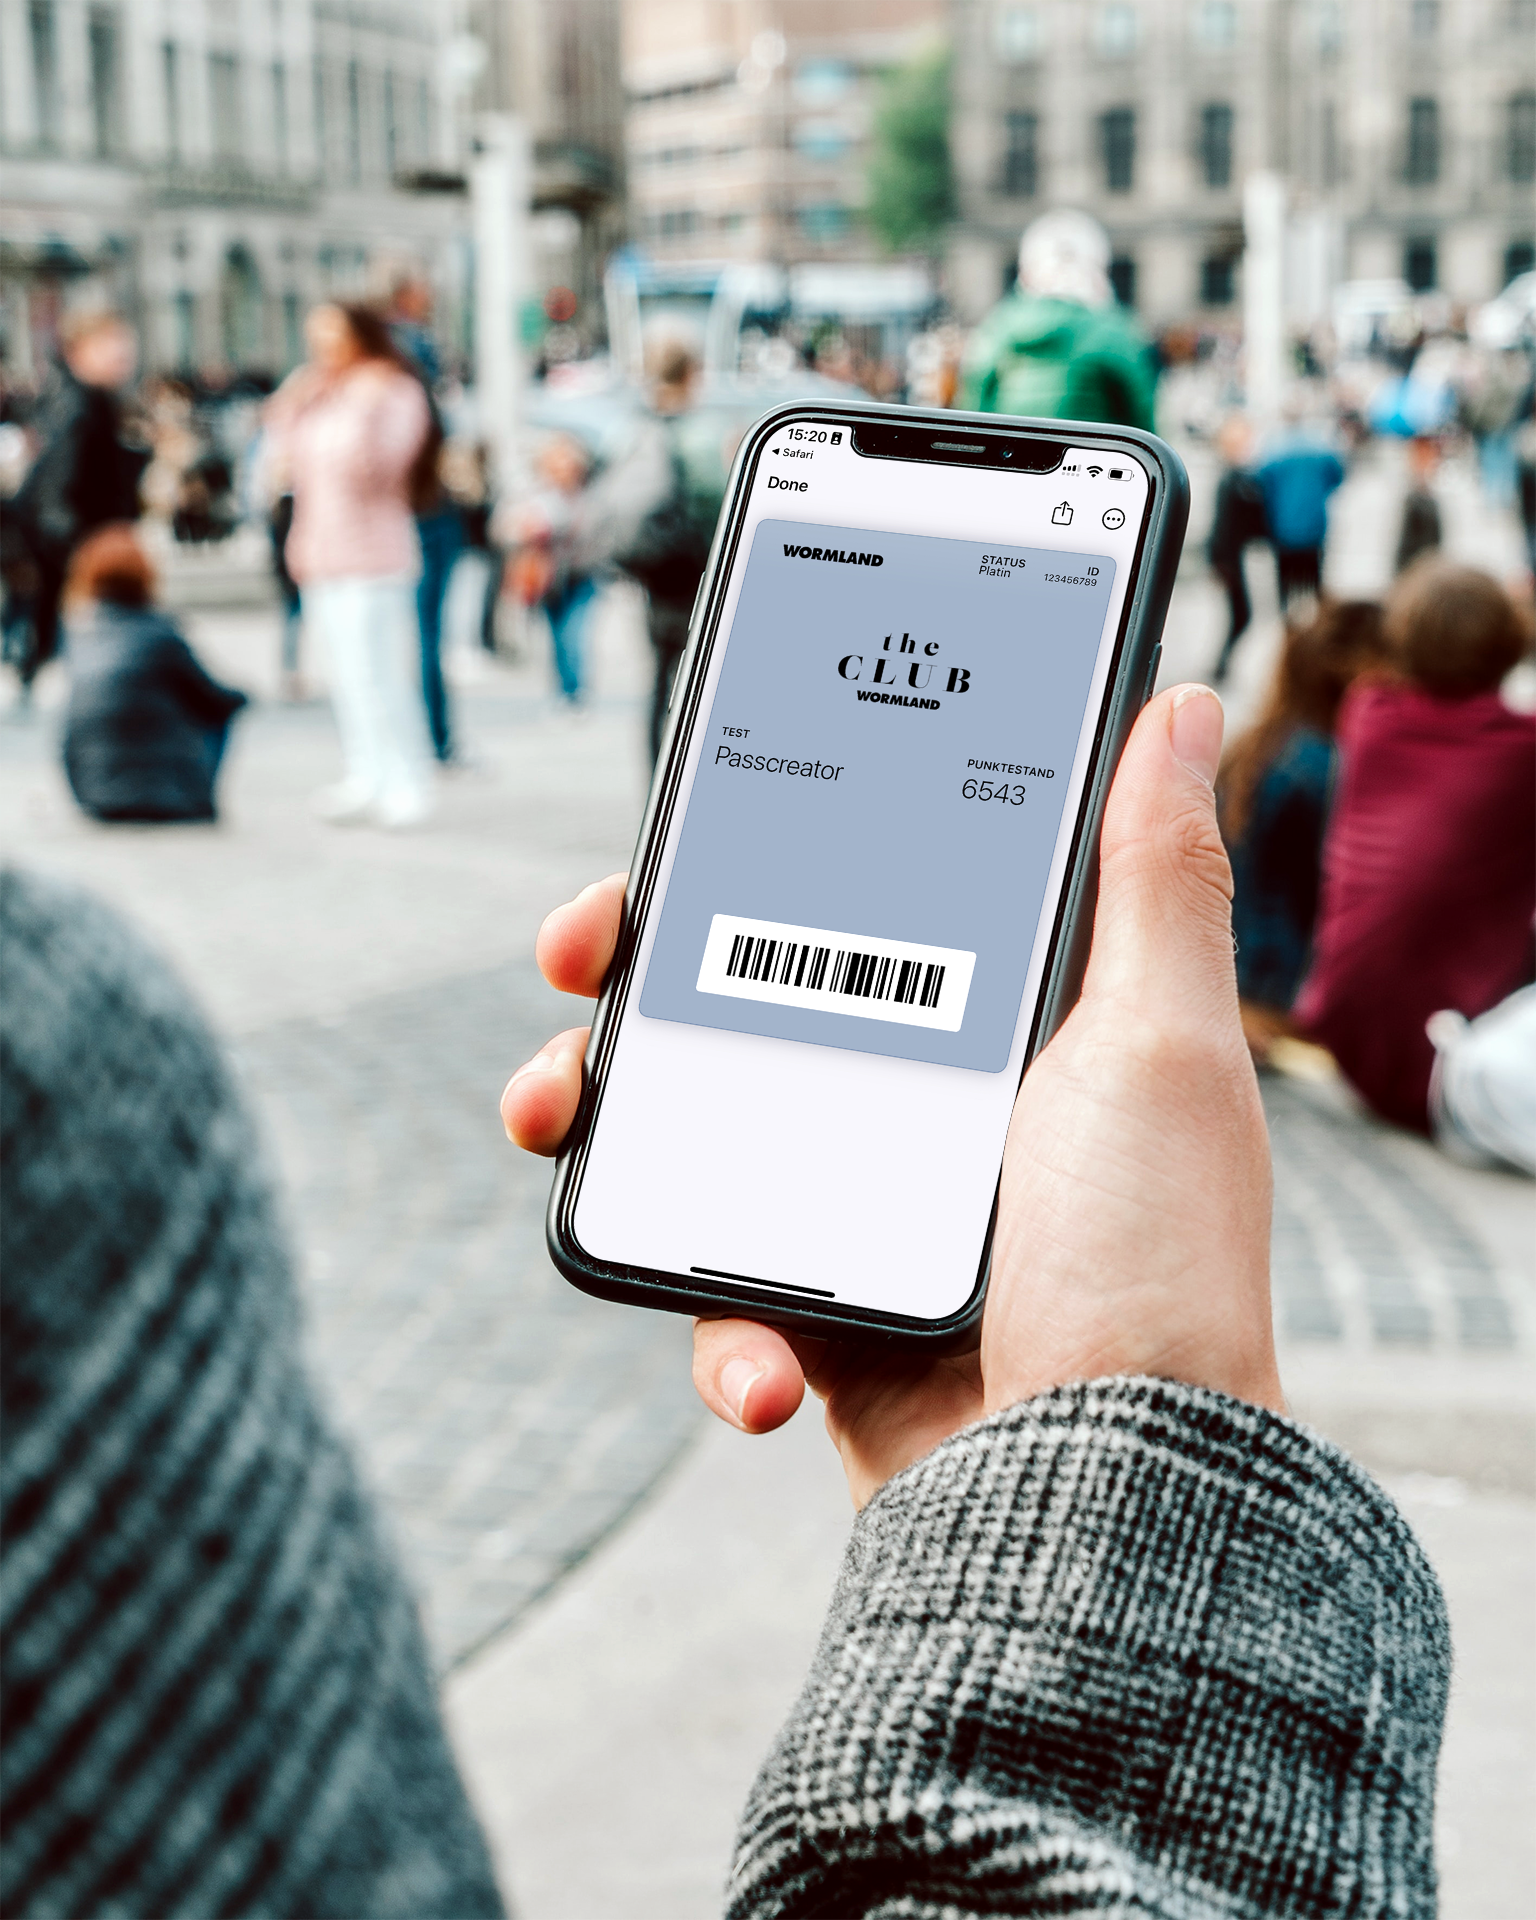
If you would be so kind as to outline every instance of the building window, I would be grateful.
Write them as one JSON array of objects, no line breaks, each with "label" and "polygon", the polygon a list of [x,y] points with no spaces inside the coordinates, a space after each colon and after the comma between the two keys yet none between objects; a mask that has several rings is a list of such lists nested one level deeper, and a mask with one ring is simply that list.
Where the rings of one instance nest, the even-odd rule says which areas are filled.
[{"label": "building window", "polygon": [[1225,189],[1231,185],[1234,113],[1229,103],[1207,103],[1201,110],[1199,137],[1199,158],[1205,186],[1215,189]]},{"label": "building window", "polygon": [[190,291],[180,290],[174,294],[172,303],[175,337],[175,360],[178,367],[185,370],[193,368],[197,362],[196,339],[196,313],[194,296]]},{"label": "building window", "polygon": [[348,60],[348,178],[355,187],[363,177],[363,72],[355,60]]},{"label": "building window", "polygon": [[396,98],[396,83],[393,71],[386,69],[383,79],[383,124],[385,165],[387,173],[392,179],[397,170],[399,159],[399,146]]},{"label": "building window", "polygon": [[830,58],[817,58],[801,63],[795,71],[792,87],[794,98],[799,104],[812,107],[827,107],[844,100],[853,88],[855,77],[853,70],[846,62]]},{"label": "building window", "polygon": [[430,90],[426,77],[420,77],[417,82],[416,99],[416,149],[424,163],[429,161],[432,153],[432,114]]},{"label": "building window", "polygon": [[1440,14],[1439,0],[1412,0],[1410,11],[1410,31],[1413,38],[1421,41],[1433,39],[1438,34]]},{"label": "building window", "polygon": [[658,218],[657,227],[661,237],[670,238],[689,235],[696,231],[698,224],[697,211],[691,208],[662,210]]},{"label": "building window", "polygon": [[807,204],[797,210],[797,223],[808,240],[820,244],[829,244],[844,238],[850,230],[851,222],[848,207],[836,202]]},{"label": "building window", "polygon": [[93,9],[89,18],[88,35],[91,93],[93,148],[96,157],[106,159],[119,154],[123,146],[118,21],[115,12],[104,9]]},{"label": "building window", "polygon": [[1100,117],[1100,135],[1106,187],[1109,192],[1126,193],[1132,191],[1134,186],[1136,129],[1134,109],[1121,107],[1109,110]]},{"label": "building window", "polygon": [[[829,162],[839,159],[853,143],[853,136],[847,126],[833,118],[818,116],[799,119],[794,128],[793,139],[797,150],[812,161]],[[695,147],[666,152],[664,157],[681,161],[695,161],[702,157],[701,150]]]},{"label": "building window", "polygon": [[1012,63],[1027,63],[1038,59],[1044,47],[1043,23],[1039,9],[1033,6],[1004,5],[999,8],[996,16],[995,39],[996,49],[1001,58]]},{"label": "building window", "polygon": [[183,147],[180,59],[179,49],[175,42],[164,42],[161,49],[162,80],[164,100],[165,145],[168,158],[173,162],[181,160]]},{"label": "building window", "polygon": [[1207,307],[1221,307],[1231,305],[1235,296],[1235,260],[1230,254],[1205,257],[1201,264],[1200,275],[1200,303]]},{"label": "building window", "polygon": [[1038,192],[1038,115],[1031,111],[1009,111],[1005,116],[1006,138],[1003,173],[1003,191],[1009,195],[1024,198],[1032,197]]},{"label": "building window", "polygon": [[1096,43],[1100,54],[1109,57],[1127,57],[1135,52],[1139,36],[1139,24],[1137,10],[1134,6],[1125,4],[1112,4],[1101,7],[1096,22]]},{"label": "building window", "polygon": [[289,147],[290,139],[286,67],[278,61],[271,69],[273,157],[278,172],[286,172],[289,164]]},{"label": "building window", "polygon": [[242,158],[244,150],[239,63],[236,55],[216,52],[209,57],[210,103],[214,151],[217,159],[226,163],[236,163]]},{"label": "building window", "polygon": [[59,146],[59,100],[56,18],[51,0],[33,0],[29,13],[32,68],[37,107],[38,142],[43,149],[54,150]]},{"label": "building window", "polygon": [[1339,186],[1343,176],[1342,155],[1339,136],[1337,104],[1327,100],[1320,108],[1319,136],[1320,152],[1319,156],[1321,183],[1326,189]]},{"label": "building window", "polygon": [[360,70],[357,61],[348,61],[346,72],[346,103],[347,177],[352,184],[359,184],[362,174],[362,86]]},{"label": "building window", "polygon": [[1403,277],[1413,292],[1429,292],[1437,285],[1437,252],[1435,238],[1429,236],[1409,239],[1405,244]]},{"label": "building window", "polygon": [[1503,262],[1504,270],[1503,285],[1507,286],[1513,280],[1536,269],[1536,244],[1531,241],[1515,241],[1506,247]]},{"label": "building window", "polygon": [[1216,51],[1230,49],[1236,41],[1236,8],[1231,0],[1203,0],[1203,4],[1196,6],[1193,17],[1193,30],[1196,43],[1205,50]]},{"label": "building window", "polygon": [[1528,91],[1511,96],[1507,104],[1506,135],[1506,166],[1509,180],[1521,184],[1536,182],[1536,92]]},{"label": "building window", "polygon": [[1109,268],[1109,278],[1115,298],[1120,305],[1134,309],[1137,292],[1137,267],[1134,257],[1120,255],[1112,258]]},{"label": "building window", "polygon": [[302,332],[301,303],[297,293],[290,291],[283,294],[281,304],[285,368],[290,369],[298,365],[305,356]]},{"label": "building window", "polygon": [[1440,170],[1440,121],[1438,101],[1432,98],[1416,98],[1409,102],[1408,136],[1405,176],[1410,185],[1430,185],[1438,181]]},{"label": "building window", "polygon": [[330,170],[329,145],[329,115],[327,109],[327,83],[325,66],[317,59],[313,69],[313,138],[315,161],[321,175],[328,175]]},{"label": "building window", "polygon": [[1327,58],[1335,56],[1341,51],[1344,41],[1344,16],[1341,0],[1316,0],[1315,21],[1316,42],[1319,53]]}]

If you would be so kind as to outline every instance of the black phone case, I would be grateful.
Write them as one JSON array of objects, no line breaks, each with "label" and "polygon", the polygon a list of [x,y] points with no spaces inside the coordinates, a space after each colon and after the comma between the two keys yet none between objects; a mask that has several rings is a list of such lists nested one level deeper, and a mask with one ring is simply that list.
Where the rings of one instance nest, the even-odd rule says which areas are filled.
[{"label": "black phone case", "polygon": [[1133,562],[1133,589],[1124,607],[1091,766],[1080,807],[1025,1069],[1054,1034],[1078,997],[1091,941],[1100,827],[1109,786],[1131,727],[1153,690],[1165,617],[1181,553],[1189,506],[1188,477],[1176,452],[1150,432],[1099,424],[881,406],[873,403],[812,401],[779,406],[757,421],[742,441],[690,625],[688,646],[677,671],[668,724],[631,867],[616,955],[595,1010],[577,1116],[558,1161],[547,1214],[547,1239],[552,1260],[563,1276],[581,1291],[617,1302],[708,1317],[737,1313],[809,1335],[925,1348],[931,1352],[963,1351],[978,1342],[997,1210],[996,1190],[975,1289],[963,1310],[941,1322],[919,1321],[863,1309],[814,1307],[739,1285],[596,1261],[576,1241],[573,1218],[591,1132],[600,1107],[607,1065],[628,998],[638,931],[651,907],[657,858],[680,786],[682,751],[694,724],[717,631],[722,595],[739,540],[750,482],[765,442],[787,420],[831,423],[849,430],[861,424],[979,429],[1107,452],[1134,445],[1153,474],[1149,512]]}]

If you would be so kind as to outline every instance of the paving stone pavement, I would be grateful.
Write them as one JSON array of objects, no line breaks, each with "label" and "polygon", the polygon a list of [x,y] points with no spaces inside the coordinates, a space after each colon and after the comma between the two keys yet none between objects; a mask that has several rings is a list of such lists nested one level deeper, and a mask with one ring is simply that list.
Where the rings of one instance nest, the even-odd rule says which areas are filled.
[{"label": "paving stone pavement", "polygon": [[[520,1617],[617,1526],[702,1427],[688,1387],[684,1324],[584,1300],[556,1278],[542,1247],[548,1168],[514,1154],[499,1136],[494,1103],[506,1070],[579,1012],[543,987],[531,963],[532,934],[548,904],[626,860],[642,794],[638,706],[646,665],[630,608],[619,604],[597,641],[598,708],[580,725],[552,719],[540,661],[509,671],[458,657],[459,705],[483,777],[446,788],[440,818],[421,836],[337,835],[310,820],[306,794],[334,775],[335,741],[324,707],[259,709],[241,726],[230,766],[229,823],[215,830],[103,831],[78,818],[59,779],[51,732],[62,685],[44,686],[40,717],[0,734],[0,827],[7,849],[105,890],[168,947],[234,1043],[283,1165],[302,1261],[316,1369],[384,1501],[422,1595],[436,1657],[450,1667]],[[1385,1467],[1531,1494],[1529,1186],[1504,1175],[1465,1174],[1355,1112],[1338,1088],[1273,1078],[1264,1087],[1276,1152],[1276,1314],[1299,1409]],[[229,609],[196,620],[195,638],[229,677],[270,688],[277,647],[270,613]],[[1214,650],[1215,604],[1197,579],[1176,600],[1168,647],[1176,671],[1187,672]],[[1239,709],[1274,637],[1260,630],[1236,686]],[[1469,1452],[1465,1438],[1486,1402],[1488,1430]]]},{"label": "paving stone pavement", "polygon": [[508,1065],[529,1056],[549,1035],[553,997],[527,962],[377,998],[337,1022],[293,1021],[248,1037],[238,1056],[275,1137],[303,1248],[313,1359],[389,1510],[421,1592],[429,1641],[443,1667],[463,1658],[537,1599],[615,1525],[680,1451],[701,1417],[689,1380],[687,1325],[675,1316],[626,1313],[582,1295],[561,1281],[543,1251],[549,1164],[512,1152],[496,1124],[496,1103]]}]

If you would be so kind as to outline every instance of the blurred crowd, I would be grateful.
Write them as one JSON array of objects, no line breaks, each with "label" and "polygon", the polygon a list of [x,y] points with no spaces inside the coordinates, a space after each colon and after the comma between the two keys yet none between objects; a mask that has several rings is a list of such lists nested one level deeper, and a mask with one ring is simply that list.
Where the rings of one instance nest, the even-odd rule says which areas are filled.
[{"label": "blurred crowd", "polygon": [[[466,764],[441,658],[448,582],[466,551],[485,564],[479,640],[493,652],[507,628],[547,636],[555,700],[576,712],[589,700],[589,624],[605,583],[623,576],[643,590],[654,671],[645,729],[653,763],[736,443],[749,419],[799,375],[819,392],[865,391],[918,403],[1167,429],[1210,442],[1219,466],[1205,553],[1226,604],[1225,630],[1208,676],[1221,685],[1253,622],[1249,566],[1267,552],[1285,629],[1278,664],[1255,721],[1231,745],[1221,779],[1222,816],[1234,863],[1239,976],[1250,1043],[1261,1062],[1296,1042],[1321,1045],[1384,1117],[1516,1164],[1536,1164],[1532,798],[1536,726],[1518,688],[1530,648],[1531,575],[1504,582],[1445,561],[1438,473],[1447,452],[1471,454],[1490,509],[1517,510],[1536,572],[1536,339],[1528,315],[1501,336],[1384,312],[1346,339],[1301,338],[1280,419],[1260,424],[1244,410],[1241,361],[1219,342],[1147,336],[1112,296],[1108,239],[1085,214],[1045,215],[1023,235],[1016,286],[970,336],[941,322],[911,340],[904,370],[861,357],[838,332],[749,342],[761,383],[712,390],[687,330],[661,322],[648,331],[643,385],[619,391],[552,363],[532,389],[519,466],[498,475],[463,380],[443,366],[427,283],[404,273],[378,302],[323,302],[305,321],[306,360],[267,397],[152,380],[136,393],[137,341],[123,318],[103,310],[67,318],[53,375],[24,423],[4,426],[11,471],[3,550],[5,654],[25,698],[39,669],[63,649],[71,677],[63,763],[79,805],[99,820],[212,820],[225,741],[246,697],[209,676],[158,599],[155,572],[136,524],[147,512],[184,544],[216,542],[243,520],[264,526],[282,605],[282,696],[304,698],[306,648],[321,658],[338,731],[342,777],[315,799],[328,822],[412,829],[430,817],[437,778]],[[1408,478],[1393,554],[1397,581],[1382,606],[1326,593],[1330,501],[1365,448],[1400,441]]]}]

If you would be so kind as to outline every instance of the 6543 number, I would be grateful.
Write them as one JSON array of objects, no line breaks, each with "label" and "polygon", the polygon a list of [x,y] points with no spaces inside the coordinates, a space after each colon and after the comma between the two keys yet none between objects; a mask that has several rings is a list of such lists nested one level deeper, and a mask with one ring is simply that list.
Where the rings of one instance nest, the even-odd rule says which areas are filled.
[{"label": "6543 number", "polygon": [[986,802],[994,801],[1014,805],[1024,805],[1026,788],[1021,783],[1010,786],[1006,783],[995,784],[989,780],[980,780],[969,778],[962,784],[962,795],[965,799]]}]

